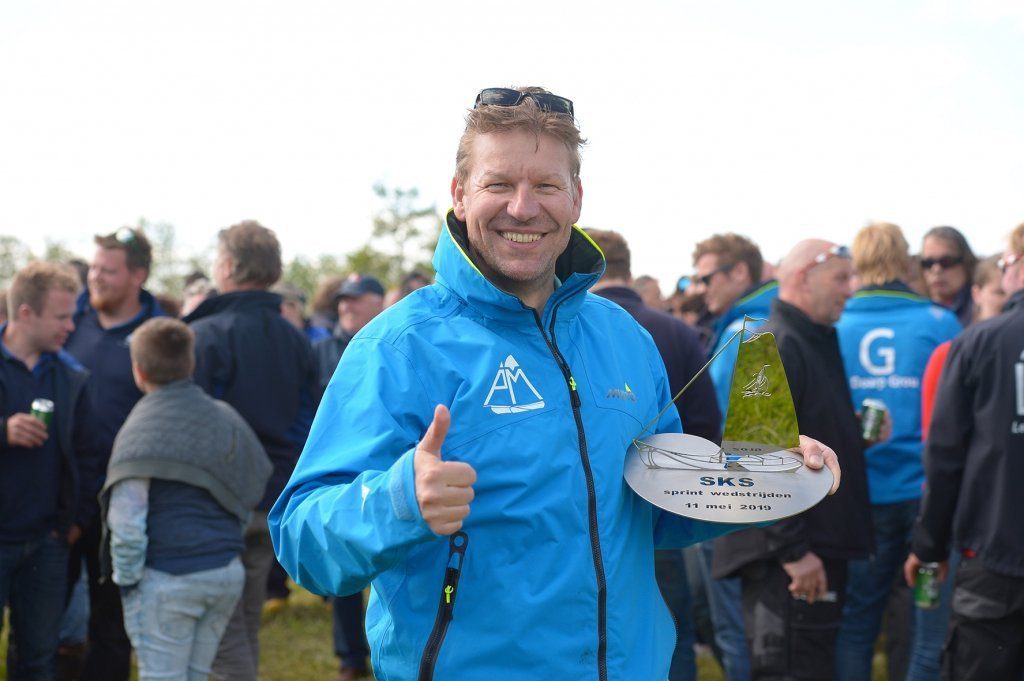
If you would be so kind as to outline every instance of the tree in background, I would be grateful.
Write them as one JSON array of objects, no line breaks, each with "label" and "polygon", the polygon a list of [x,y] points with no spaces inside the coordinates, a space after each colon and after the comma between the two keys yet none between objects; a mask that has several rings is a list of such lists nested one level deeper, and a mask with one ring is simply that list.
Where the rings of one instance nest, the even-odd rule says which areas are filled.
[{"label": "tree in background", "polygon": [[398,284],[405,274],[415,269],[431,277],[433,270],[430,260],[440,232],[442,221],[435,204],[418,206],[419,191],[415,188],[407,189],[398,188],[390,189],[378,183],[372,190],[385,204],[374,218],[368,243],[340,258],[330,255],[321,255],[315,262],[301,256],[293,258],[286,266],[283,279],[300,287],[309,292],[315,291],[319,280],[329,276],[359,272],[373,275],[389,287]]}]

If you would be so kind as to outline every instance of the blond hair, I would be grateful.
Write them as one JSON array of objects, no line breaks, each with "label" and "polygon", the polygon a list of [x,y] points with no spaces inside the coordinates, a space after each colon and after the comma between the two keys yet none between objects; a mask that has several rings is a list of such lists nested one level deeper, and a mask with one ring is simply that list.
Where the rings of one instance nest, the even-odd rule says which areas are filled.
[{"label": "blond hair", "polygon": [[899,227],[893,223],[878,222],[869,224],[858,231],[853,240],[851,248],[853,264],[862,285],[875,286],[905,279],[910,267],[909,245]]},{"label": "blond hair", "polygon": [[7,292],[8,314],[11,319],[15,318],[21,305],[26,304],[37,315],[42,314],[48,294],[52,290],[63,290],[77,297],[82,288],[77,274],[70,266],[51,262],[37,261],[29,264],[16,273]]},{"label": "blond hair", "polygon": [[[570,153],[570,172],[573,180],[579,179],[581,164],[580,147],[586,143],[571,116],[542,110],[532,98],[526,98],[517,106],[501,106],[487,105],[471,109],[466,116],[466,126],[459,143],[456,158],[456,177],[460,183],[468,178],[473,141],[478,134],[497,134],[522,130],[532,133],[538,138],[543,134],[551,135],[560,141]],[[551,94],[544,88],[530,86],[514,88],[523,93]]]},{"label": "blond hair", "polygon": [[1009,248],[1015,255],[1024,256],[1024,223],[1020,223],[1011,233],[1009,237]]}]

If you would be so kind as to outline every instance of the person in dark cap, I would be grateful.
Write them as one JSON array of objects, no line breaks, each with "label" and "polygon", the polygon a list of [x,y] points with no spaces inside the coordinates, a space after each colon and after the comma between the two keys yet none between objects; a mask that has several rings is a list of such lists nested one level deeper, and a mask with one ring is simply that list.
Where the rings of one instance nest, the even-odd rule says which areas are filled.
[{"label": "person in dark cap", "polygon": [[379,280],[368,274],[353,273],[346,278],[338,288],[335,297],[338,313],[338,322],[331,337],[319,341],[314,344],[314,350],[317,358],[320,379],[319,384],[321,396],[326,389],[345,349],[354,335],[384,309],[385,288]]}]

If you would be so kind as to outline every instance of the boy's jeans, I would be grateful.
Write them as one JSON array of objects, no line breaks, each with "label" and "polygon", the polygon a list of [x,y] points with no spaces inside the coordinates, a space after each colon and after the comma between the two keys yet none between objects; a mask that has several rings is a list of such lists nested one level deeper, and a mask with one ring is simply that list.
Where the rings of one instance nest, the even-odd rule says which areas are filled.
[{"label": "boy's jeans", "polygon": [[191,681],[206,680],[211,672],[211,665],[221,637],[242,591],[244,572],[240,559],[236,557],[227,566],[183,575],[174,575],[146,568],[137,587],[124,590],[122,594],[126,630],[137,655],[140,681],[181,679]]}]

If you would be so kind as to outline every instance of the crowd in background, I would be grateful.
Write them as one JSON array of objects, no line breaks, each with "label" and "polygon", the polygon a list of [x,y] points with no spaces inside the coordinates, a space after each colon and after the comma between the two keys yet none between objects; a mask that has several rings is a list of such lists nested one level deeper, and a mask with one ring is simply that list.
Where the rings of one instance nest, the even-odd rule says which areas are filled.
[{"label": "crowd in background", "polygon": [[[255,679],[258,672],[260,614],[285,605],[290,591],[270,543],[266,517],[302,451],[316,408],[350,340],[383,309],[431,282],[429,275],[414,271],[391,287],[365,272],[325,279],[314,292],[281,281],[281,248],[273,232],[254,221],[221,230],[212,271],[189,274],[180,301],[145,290],[153,250],[141,230],[128,228],[96,237],[93,261],[76,269],[36,262],[18,272],[7,291],[2,353],[3,436],[0,440],[0,601],[10,608],[8,672],[12,679],[128,679],[133,648],[141,671],[177,664],[194,678]],[[712,650],[730,681],[743,681],[791,650],[834,649],[834,654],[807,660],[814,676],[869,680],[876,639],[885,628],[890,679],[938,679],[942,648],[966,643],[950,637],[954,578],[945,578],[937,608],[916,608],[904,569],[933,561],[938,550],[953,575],[978,557],[951,549],[949,531],[919,524],[926,487],[925,456],[933,405],[953,409],[953,378],[939,379],[954,338],[1002,312],[1024,252],[1024,224],[1013,232],[1007,252],[980,258],[957,229],[938,226],[927,233],[915,256],[897,226],[878,222],[853,233],[850,246],[805,241],[777,267],[763,259],[758,245],[740,234],[715,234],[697,242],[690,266],[666,299],[652,277],[632,277],[627,234],[589,230],[607,257],[605,275],[593,291],[623,306],[651,333],[663,357],[673,395],[718,351],[723,355],[677,404],[685,430],[719,442],[728,409],[735,345],[731,340],[749,316],[777,334],[803,432],[834,446],[844,467],[841,492],[818,508],[767,528],[751,528],[684,551],[660,551],[656,572],[680,635],[670,679],[695,679],[694,645],[701,642]],[[369,674],[361,595],[333,597],[334,643],[341,681]],[[881,399],[887,411],[887,438],[863,439],[858,418],[864,399]],[[1020,647],[985,654],[992,665],[1022,665]],[[48,426],[33,414],[37,400],[49,401],[53,414]],[[808,274],[818,267],[829,276],[808,289]],[[832,611],[793,609],[816,600]],[[1013,524],[1003,507],[987,519]],[[968,361],[953,347],[958,368]]]}]

